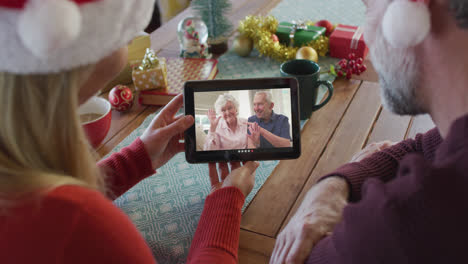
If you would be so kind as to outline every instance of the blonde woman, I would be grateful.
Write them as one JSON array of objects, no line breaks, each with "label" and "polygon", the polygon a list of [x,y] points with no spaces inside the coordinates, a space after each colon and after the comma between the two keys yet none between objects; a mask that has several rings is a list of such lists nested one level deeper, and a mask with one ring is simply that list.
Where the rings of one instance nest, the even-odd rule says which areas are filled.
[{"label": "blonde woman", "polygon": [[[145,27],[151,15],[154,0],[0,0],[0,59],[0,171],[0,258],[2,263],[155,263],[151,251],[128,217],[111,203],[111,198],[118,196],[146,177],[151,175],[184,147],[178,140],[178,135],[195,123],[192,116],[174,116],[182,105],[182,96],[177,97],[162,110],[141,137],[120,152],[96,164],[96,157],[86,139],[77,114],[77,108],[117,75],[126,63],[126,44]],[[213,164],[209,165],[213,192],[208,196],[191,248],[188,262],[201,262],[236,263],[241,209],[245,197],[251,190],[257,163],[248,163],[242,167],[234,163],[230,174],[225,163],[220,165],[220,176]]]}]

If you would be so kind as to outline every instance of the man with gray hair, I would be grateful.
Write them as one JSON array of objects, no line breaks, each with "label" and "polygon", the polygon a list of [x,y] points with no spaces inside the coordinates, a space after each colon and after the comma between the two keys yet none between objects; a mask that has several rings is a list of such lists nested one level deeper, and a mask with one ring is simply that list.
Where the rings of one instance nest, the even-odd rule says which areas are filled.
[{"label": "man with gray hair", "polygon": [[438,127],[396,144],[389,142],[373,144],[361,151],[348,163],[322,178],[309,190],[295,214],[278,236],[270,263],[364,263],[468,263],[468,256],[465,251],[468,234],[468,202],[465,195],[468,185],[468,74],[468,0],[363,0],[367,8],[367,17],[364,36],[370,49],[371,59],[379,75],[383,103],[386,108],[399,115],[414,115],[428,113]]},{"label": "man with gray hair", "polygon": [[273,111],[274,105],[270,91],[259,91],[255,94],[253,103],[255,115],[248,118],[248,127],[249,139],[254,143],[256,147],[263,148],[286,147],[291,147],[290,125],[287,117],[281,114],[278,114]]}]

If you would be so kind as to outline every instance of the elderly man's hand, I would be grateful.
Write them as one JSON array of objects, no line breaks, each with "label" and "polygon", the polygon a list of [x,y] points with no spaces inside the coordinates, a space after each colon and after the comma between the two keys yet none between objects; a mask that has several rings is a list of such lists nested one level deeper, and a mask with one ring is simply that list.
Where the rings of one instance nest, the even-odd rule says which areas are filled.
[{"label": "elderly man's hand", "polygon": [[350,162],[358,162],[370,156],[375,153],[380,151],[391,146],[395,144],[395,142],[392,142],[387,140],[387,141],[378,142],[376,143],[372,143],[366,146],[365,148],[358,152],[351,158]]},{"label": "elderly man's hand", "polygon": [[348,191],[348,186],[344,179],[337,177],[330,177],[320,182],[312,188],[308,192],[298,210],[278,236],[270,261],[270,263],[304,263],[314,246],[319,241],[325,236],[331,233],[334,227],[342,218],[342,213],[343,209],[347,203]]},{"label": "elderly man's hand", "polygon": [[254,143],[255,147],[261,146],[260,145],[260,127],[257,122],[250,123],[252,122],[248,122],[248,130],[250,134],[248,134],[248,138]]}]

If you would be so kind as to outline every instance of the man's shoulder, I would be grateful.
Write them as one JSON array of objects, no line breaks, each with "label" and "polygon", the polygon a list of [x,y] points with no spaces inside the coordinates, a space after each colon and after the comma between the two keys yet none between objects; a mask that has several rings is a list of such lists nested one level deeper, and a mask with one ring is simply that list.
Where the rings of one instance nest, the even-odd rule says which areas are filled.
[{"label": "man's shoulder", "polygon": [[258,121],[258,119],[256,115],[252,115],[254,116],[250,116],[248,119],[248,122],[254,122]]},{"label": "man's shoulder", "polygon": [[282,114],[276,114],[275,112],[276,118],[276,119],[279,123],[280,122],[288,121],[289,119],[288,117]]}]

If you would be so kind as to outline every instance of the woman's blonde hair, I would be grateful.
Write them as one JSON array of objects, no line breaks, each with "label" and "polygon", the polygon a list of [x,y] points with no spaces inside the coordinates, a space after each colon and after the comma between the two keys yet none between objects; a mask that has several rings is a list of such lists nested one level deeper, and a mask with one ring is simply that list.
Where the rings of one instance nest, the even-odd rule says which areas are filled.
[{"label": "woman's blonde hair", "polygon": [[79,89],[82,83],[80,80],[88,76],[94,66],[86,66],[81,68],[54,74],[42,75],[18,75],[0,72],[0,208],[4,208],[17,197],[27,194],[50,190],[59,186],[69,184],[80,185],[99,190],[105,192],[104,179],[96,165],[96,155],[92,152],[83,130],[77,113]]}]

